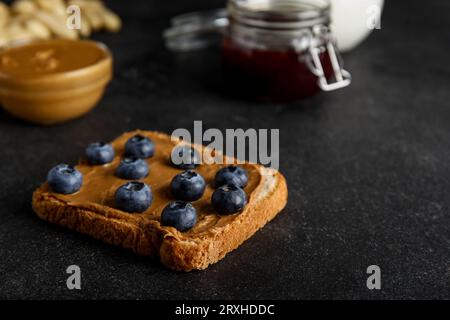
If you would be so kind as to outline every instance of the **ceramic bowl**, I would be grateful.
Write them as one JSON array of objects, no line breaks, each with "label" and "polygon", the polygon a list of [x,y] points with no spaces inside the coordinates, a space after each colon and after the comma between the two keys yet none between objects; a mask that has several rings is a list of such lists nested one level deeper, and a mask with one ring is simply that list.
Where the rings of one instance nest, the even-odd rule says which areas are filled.
[{"label": "ceramic bowl", "polygon": [[[64,122],[82,116],[94,108],[103,95],[106,86],[112,78],[112,56],[109,50],[102,44],[90,41],[88,42],[94,44],[103,57],[93,64],[88,65],[72,70],[61,72],[45,74],[34,74],[30,76],[13,76],[0,72],[0,102],[6,111],[19,118],[33,123],[47,125]],[[59,41],[74,41],[72,40],[55,40]]]}]

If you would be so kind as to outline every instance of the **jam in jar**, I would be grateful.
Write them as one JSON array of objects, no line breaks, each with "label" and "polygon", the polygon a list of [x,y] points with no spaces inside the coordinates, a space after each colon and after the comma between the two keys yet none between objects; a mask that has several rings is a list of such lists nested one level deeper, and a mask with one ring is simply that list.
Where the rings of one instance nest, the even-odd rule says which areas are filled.
[{"label": "jam in jar", "polygon": [[228,16],[229,24],[222,41],[221,54],[225,77],[231,90],[240,94],[264,100],[286,101],[297,100],[313,95],[321,90],[328,91],[348,85],[350,81],[349,73],[341,68],[329,27],[330,19],[330,7],[328,1],[295,1],[281,0],[277,1],[263,0],[229,0],[228,5]]},{"label": "jam in jar", "polygon": [[221,57],[225,78],[231,93],[264,100],[279,101],[290,101],[302,99],[315,94],[320,91],[330,91],[350,85],[351,79],[350,74],[342,68],[342,62],[336,49],[333,35],[330,29],[330,0],[229,0],[227,9],[210,12],[185,14],[172,19],[172,28],[165,32],[166,44],[169,49],[180,51],[189,51],[202,48],[212,44],[212,40],[220,37],[221,49]]},{"label": "jam in jar", "polygon": [[[307,56],[305,53],[298,52],[292,49],[283,50],[267,49],[247,48],[234,41],[227,36],[223,41],[222,48],[222,55],[223,71],[228,89],[240,96],[255,98],[259,100],[278,101],[288,101],[297,100],[311,96],[320,91],[316,75],[312,73],[306,62]],[[323,52],[319,56],[325,77],[329,79],[333,73],[333,70],[329,59]]]}]

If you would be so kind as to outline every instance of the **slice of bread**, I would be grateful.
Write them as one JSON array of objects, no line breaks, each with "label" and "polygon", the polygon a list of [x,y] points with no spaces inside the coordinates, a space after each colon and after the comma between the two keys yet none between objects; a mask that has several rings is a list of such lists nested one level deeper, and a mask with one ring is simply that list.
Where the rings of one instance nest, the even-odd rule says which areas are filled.
[{"label": "slice of bread", "polygon": [[[248,204],[241,213],[230,215],[218,215],[212,207],[210,201],[213,190],[213,181],[215,172],[227,164],[209,164],[212,156],[217,157],[217,153],[209,156],[205,154],[203,163],[195,169],[206,179],[207,187],[202,198],[193,203],[198,215],[197,223],[193,228],[185,232],[181,232],[172,227],[168,227],[160,225],[160,215],[163,208],[171,201],[175,200],[170,191],[170,179],[182,170],[173,167],[169,162],[171,151],[176,144],[170,136],[162,133],[138,130],[124,134],[112,142],[116,155],[115,159],[109,164],[101,166],[90,166],[82,159],[76,168],[83,173],[83,185],[77,193],[69,195],[53,193],[46,182],[33,193],[32,204],[34,210],[40,218],[69,228],[111,244],[130,249],[139,254],[150,256],[159,256],[162,263],[171,269],[187,271],[195,269],[203,269],[223,258],[227,253],[235,249],[280,212],[287,203],[287,187],[285,179],[278,171],[250,163],[240,164],[249,172],[249,183],[245,188],[248,198]],[[154,141],[156,146],[155,155],[147,160],[150,166],[150,174],[141,180],[151,186],[154,200],[149,209],[140,214],[124,212],[114,208],[114,194],[116,189],[127,181],[114,176],[115,169],[120,161],[126,141],[137,133],[148,137]],[[228,165],[236,160],[221,155]],[[202,146],[194,146],[201,152],[209,149]]]}]

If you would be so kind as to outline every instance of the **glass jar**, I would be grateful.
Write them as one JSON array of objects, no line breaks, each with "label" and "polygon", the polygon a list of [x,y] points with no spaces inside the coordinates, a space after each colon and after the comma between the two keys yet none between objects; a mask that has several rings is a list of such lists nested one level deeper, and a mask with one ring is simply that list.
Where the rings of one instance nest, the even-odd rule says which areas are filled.
[{"label": "glass jar", "polygon": [[207,13],[194,13],[175,18],[172,22],[174,27],[165,34],[169,48],[184,51],[204,47],[212,42],[212,33],[221,34],[221,54],[225,78],[233,94],[238,94],[263,100],[280,101],[298,100],[312,95],[320,91],[330,91],[350,85],[351,79],[350,74],[342,68],[342,62],[336,49],[333,35],[330,29],[330,5],[328,0],[229,0],[227,10]]}]

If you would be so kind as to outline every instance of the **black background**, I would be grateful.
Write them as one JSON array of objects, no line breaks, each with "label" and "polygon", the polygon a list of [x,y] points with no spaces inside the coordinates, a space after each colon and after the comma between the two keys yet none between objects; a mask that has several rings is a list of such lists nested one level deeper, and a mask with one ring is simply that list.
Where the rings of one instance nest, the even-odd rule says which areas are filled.
[{"label": "black background", "polygon": [[[355,80],[351,87],[294,104],[263,104],[231,98],[222,88],[217,50],[173,55],[164,50],[161,34],[172,15],[222,6],[224,1],[133,1],[108,1],[123,18],[125,27],[119,34],[102,34],[94,36],[110,47],[115,57],[115,77],[98,107],[85,117],[66,124],[47,128],[29,125],[0,112],[0,298],[230,299],[274,299],[329,298],[335,299],[420,298],[450,298],[450,219],[449,214],[450,160],[450,59],[450,2],[444,0],[422,1],[387,1],[380,31],[376,31],[361,47],[343,57]],[[150,260],[39,220],[30,207],[31,192],[43,181],[49,168],[60,162],[75,163],[87,143],[98,140],[111,140],[124,131],[139,128],[169,132],[178,127],[192,128],[193,120],[203,120],[204,128],[280,128],[280,145],[281,170],[288,180],[290,198],[286,209],[271,223],[222,261],[201,272],[175,273]],[[82,291],[69,291],[66,287],[66,267],[72,264],[80,265],[82,272]],[[374,263],[382,269],[382,291],[366,289],[366,268]]]}]

